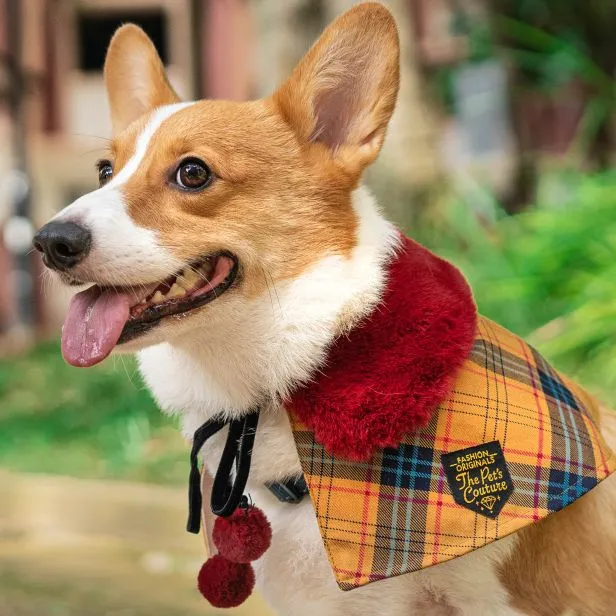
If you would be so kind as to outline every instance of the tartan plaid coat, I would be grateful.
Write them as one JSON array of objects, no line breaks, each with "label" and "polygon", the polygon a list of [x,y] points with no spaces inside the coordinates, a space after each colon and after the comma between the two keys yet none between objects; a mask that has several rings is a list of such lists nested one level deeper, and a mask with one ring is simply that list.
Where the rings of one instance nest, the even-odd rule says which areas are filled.
[{"label": "tartan plaid coat", "polygon": [[[403,436],[395,446],[378,447],[366,460],[351,459],[326,450],[301,412],[290,411],[293,434],[323,540],[338,585],[345,590],[445,562],[500,539],[563,508],[585,494],[616,469],[616,460],[598,431],[599,404],[586,391],[553,369],[535,349],[513,334],[485,318],[475,317],[474,337],[445,397],[441,398],[427,424]],[[379,318],[387,318],[387,309],[381,310]],[[426,250],[407,243],[411,250]],[[389,288],[390,297],[398,292]]]}]

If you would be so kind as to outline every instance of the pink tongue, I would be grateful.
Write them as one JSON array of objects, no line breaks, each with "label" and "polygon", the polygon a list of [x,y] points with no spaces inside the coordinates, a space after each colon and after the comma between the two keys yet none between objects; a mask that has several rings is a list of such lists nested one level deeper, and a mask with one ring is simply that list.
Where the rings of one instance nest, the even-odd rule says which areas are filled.
[{"label": "pink tongue", "polygon": [[130,301],[129,296],[114,289],[101,290],[100,287],[94,286],[74,296],[70,304],[68,314],[62,330],[62,353],[66,362],[77,367],[87,367],[97,364],[108,356],[115,346],[129,317],[130,311]]}]

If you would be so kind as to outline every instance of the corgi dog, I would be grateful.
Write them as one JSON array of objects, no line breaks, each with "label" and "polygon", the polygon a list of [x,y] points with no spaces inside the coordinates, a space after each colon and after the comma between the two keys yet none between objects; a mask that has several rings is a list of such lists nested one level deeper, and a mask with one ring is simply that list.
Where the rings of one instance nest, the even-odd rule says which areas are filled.
[{"label": "corgi dog", "polygon": [[[258,406],[262,411],[246,490],[272,523],[272,546],[255,564],[258,589],[275,612],[284,616],[413,616],[606,616],[616,614],[616,484],[610,476],[574,503],[547,517],[458,557],[341,592],[332,573],[332,554],[326,551],[311,498],[290,505],[278,499],[267,486],[304,473],[286,404],[298,387],[317,379],[327,368],[330,349],[378,312],[388,284],[388,268],[404,241],[361,182],[362,173],[379,155],[396,101],[399,82],[399,43],[396,25],[389,11],[378,3],[357,4],[330,25],[279,89],[268,98],[249,102],[209,101],[181,102],[168,81],[153,44],[139,27],[124,24],[113,36],[103,69],[112,118],[113,136],[106,159],[98,163],[99,188],[66,207],[39,231],[34,241],[46,264],[66,285],[90,286],[73,298],[62,332],[62,352],[67,362],[80,368],[95,365],[113,352],[135,353],[144,379],[163,411],[179,415],[187,438],[215,415],[238,419]],[[221,432],[204,447],[204,464],[214,474],[225,443]],[[615,442],[611,416],[596,420],[606,439]],[[436,356],[441,346],[428,340],[423,346]],[[494,500],[481,500],[492,509]],[[396,443],[387,437],[383,447]]]}]

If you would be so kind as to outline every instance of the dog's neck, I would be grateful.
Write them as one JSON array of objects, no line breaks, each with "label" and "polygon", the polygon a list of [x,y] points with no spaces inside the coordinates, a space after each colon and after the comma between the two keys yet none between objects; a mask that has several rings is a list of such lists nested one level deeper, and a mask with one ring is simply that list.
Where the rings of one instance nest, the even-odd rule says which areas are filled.
[{"label": "dog's neck", "polygon": [[386,266],[400,239],[394,226],[382,217],[373,198],[365,188],[359,188],[353,195],[354,208],[357,214],[357,243],[349,258],[338,255],[326,256],[296,279],[277,285],[263,296],[249,301],[236,297],[229,301],[224,313],[213,316],[202,330],[195,330],[191,336],[141,351],[139,359],[144,378],[162,407],[167,411],[183,414],[186,433],[218,412],[233,415],[287,395],[293,387],[313,377],[323,362],[327,349],[334,338],[375,308],[379,301],[386,281]]}]

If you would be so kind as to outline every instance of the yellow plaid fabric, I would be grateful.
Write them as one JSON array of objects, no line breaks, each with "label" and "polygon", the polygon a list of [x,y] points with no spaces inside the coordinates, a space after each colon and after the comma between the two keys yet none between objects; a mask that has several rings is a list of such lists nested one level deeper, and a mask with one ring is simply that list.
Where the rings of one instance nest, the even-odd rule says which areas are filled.
[{"label": "yellow plaid fabric", "polygon": [[[328,556],[339,586],[345,590],[441,563],[490,543],[569,505],[614,471],[616,461],[597,430],[598,404],[588,393],[552,369],[540,354],[519,338],[485,318],[480,318],[473,350],[460,371],[450,397],[441,404],[428,426],[419,433],[407,436],[398,448],[380,450],[369,462],[359,463],[331,457],[297,419],[291,415],[295,440]],[[499,513],[491,518],[457,503],[445,473],[442,456],[488,443],[502,448],[513,491],[501,500]],[[489,508],[501,496],[497,494],[480,501]],[[456,463],[465,463],[462,455]]]}]

